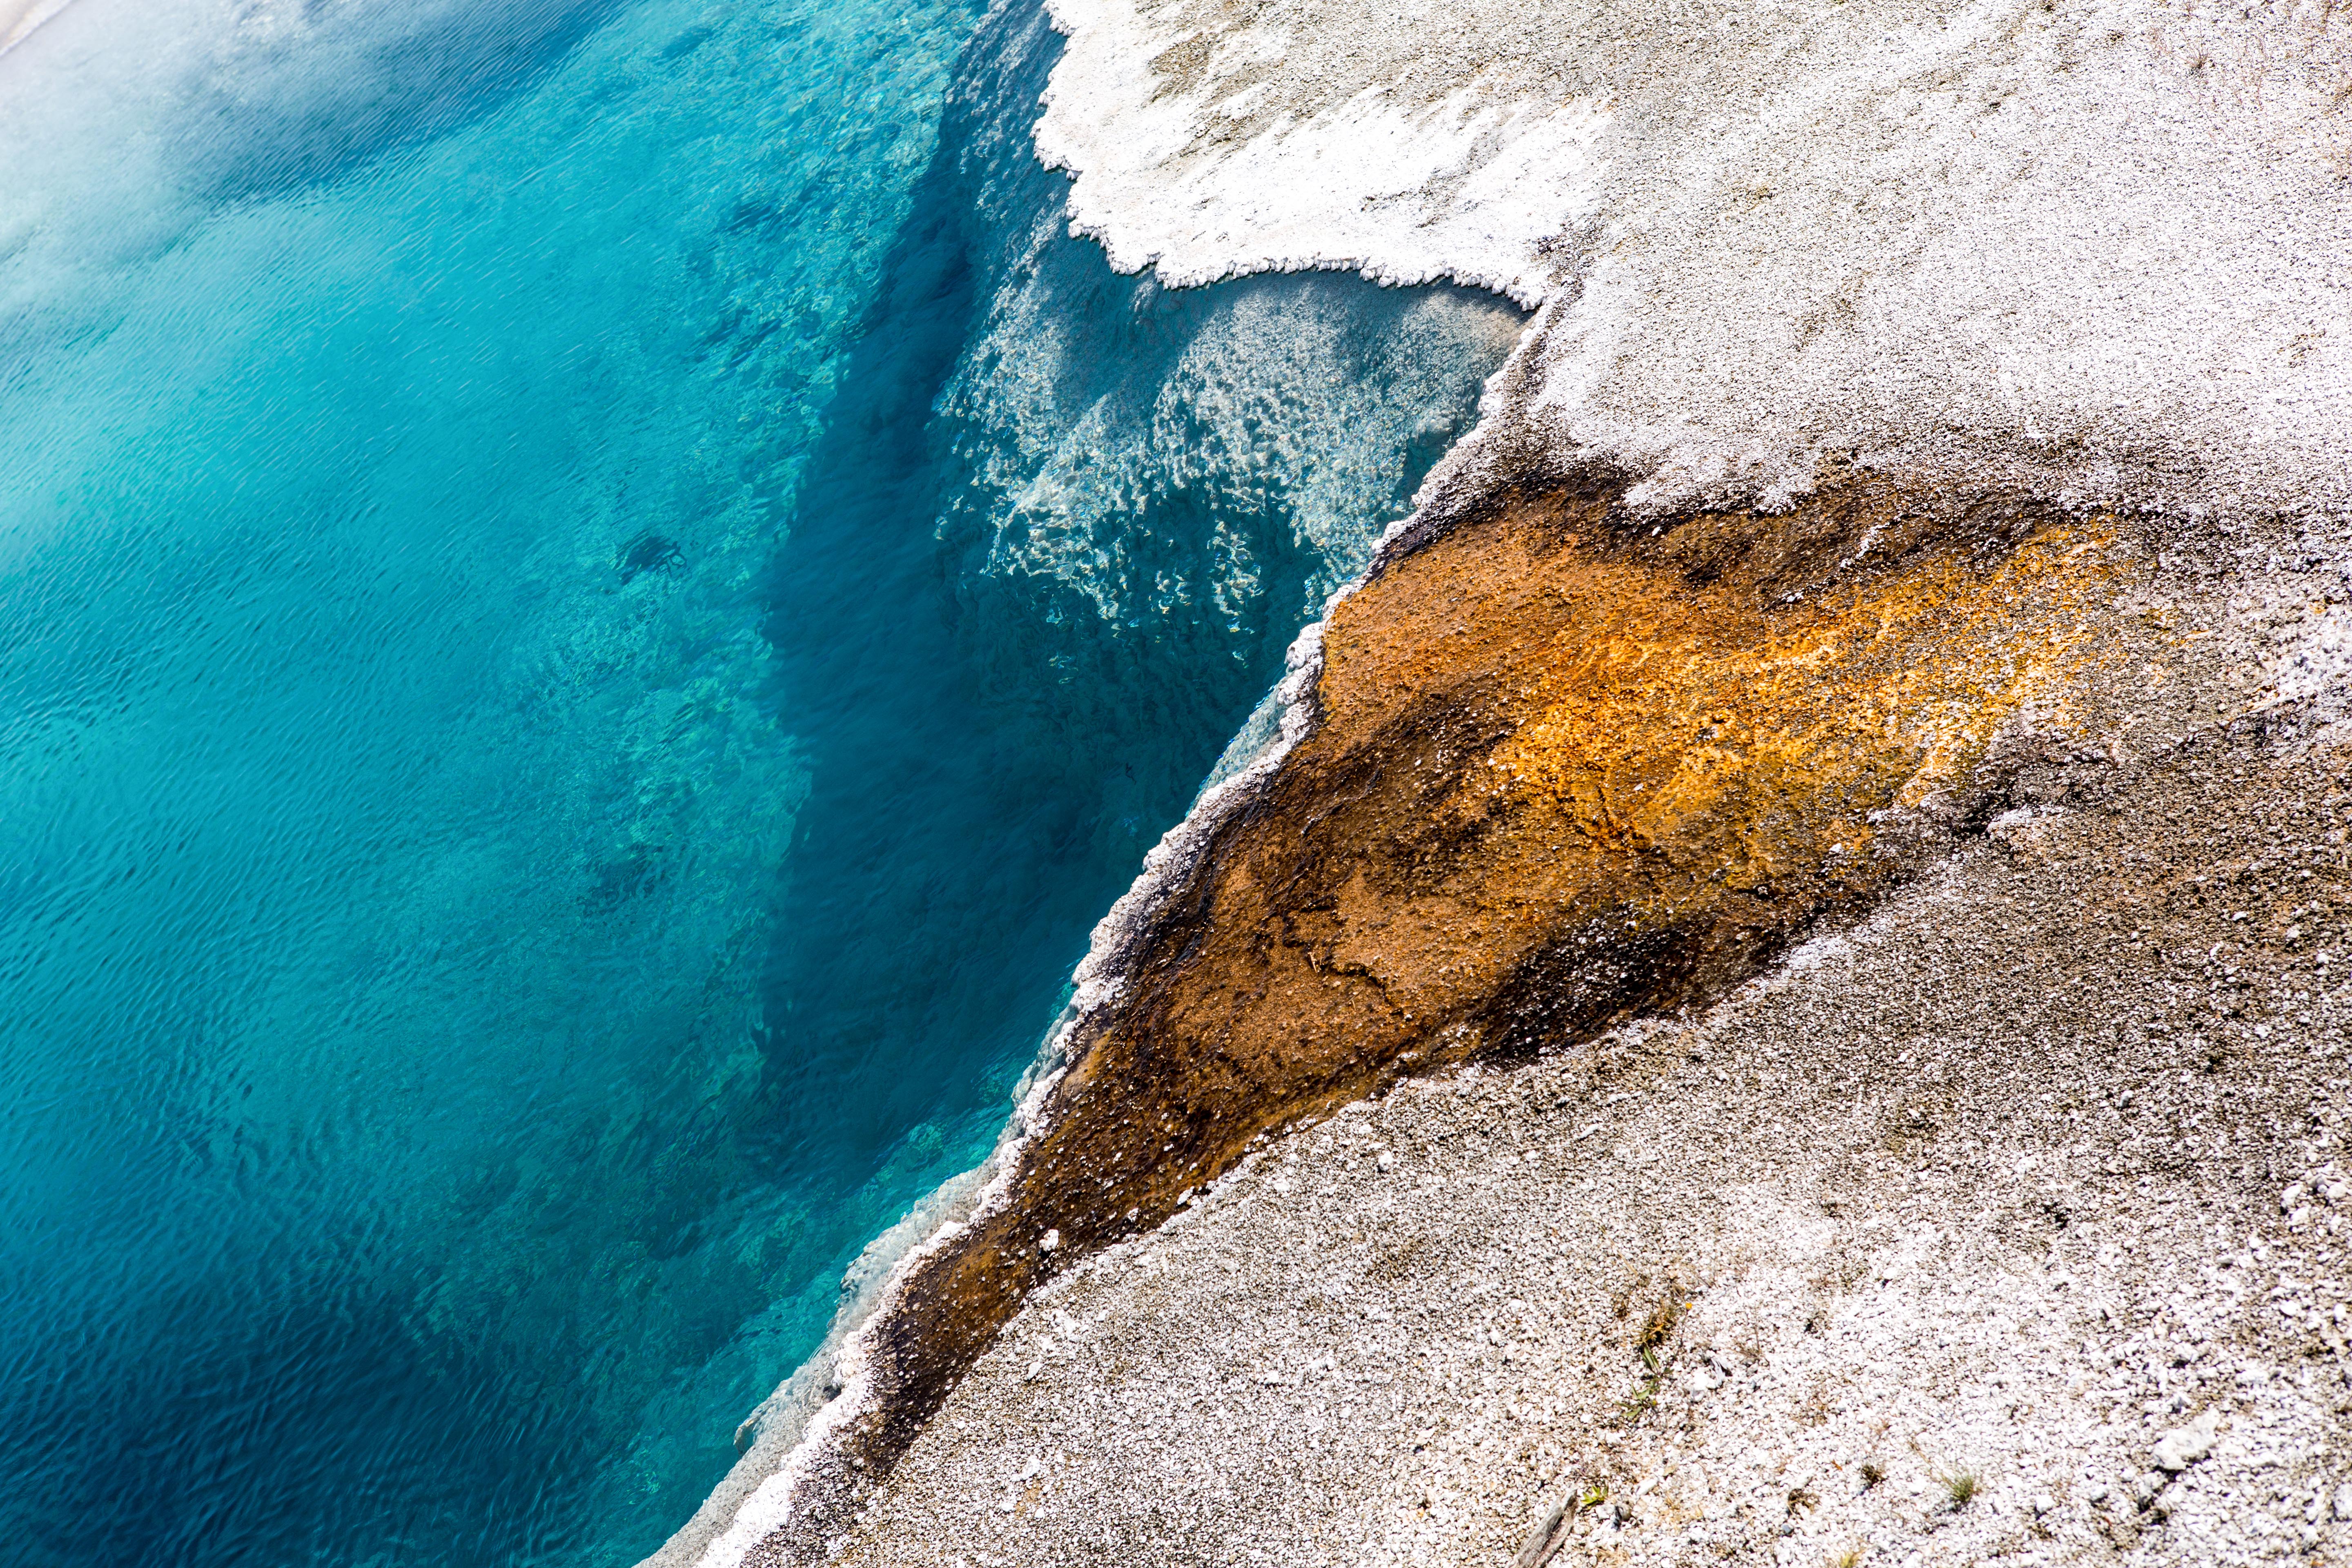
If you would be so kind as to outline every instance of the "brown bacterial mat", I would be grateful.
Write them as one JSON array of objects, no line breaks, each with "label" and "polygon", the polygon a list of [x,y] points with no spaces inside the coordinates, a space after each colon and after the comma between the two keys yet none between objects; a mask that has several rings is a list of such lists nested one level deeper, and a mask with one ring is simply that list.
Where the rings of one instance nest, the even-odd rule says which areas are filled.
[{"label": "brown bacterial mat", "polygon": [[[2019,769],[2097,757],[2119,722],[2109,693],[2159,686],[2183,639],[2116,608],[2150,552],[2119,521],[2006,494],[1928,493],[1851,476],[1782,514],[1717,510],[1663,521],[1631,513],[1608,479],[1559,482],[1493,500],[1391,552],[1329,621],[1314,730],[1220,828],[1154,916],[1116,1003],[1090,1019],[1001,1208],[920,1265],[874,1346],[879,1399],[846,1447],[867,1476],[887,1468],[1035,1284],[1109,1241],[1160,1221],[1266,1131],[1378,1090],[1400,1074],[1569,1045],[1629,1016],[1711,1000],[1824,919],[1847,918],[2008,803]],[[790,1533],[814,1549],[823,1506]]]}]

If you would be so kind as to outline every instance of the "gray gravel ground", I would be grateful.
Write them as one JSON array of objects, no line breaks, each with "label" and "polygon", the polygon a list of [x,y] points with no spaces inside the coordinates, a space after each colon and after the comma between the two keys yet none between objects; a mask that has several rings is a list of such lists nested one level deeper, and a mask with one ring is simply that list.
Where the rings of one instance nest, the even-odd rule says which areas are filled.
[{"label": "gray gravel ground", "polygon": [[2275,717],[2185,741],[2092,791],[2020,808],[1857,930],[1819,939],[1706,1016],[1637,1026],[1559,1056],[1415,1084],[1273,1140],[1168,1226],[1081,1265],[1034,1298],[835,1546],[842,1563],[1098,1564],[2272,1563],[2352,1563],[2352,987],[2343,738]]}]

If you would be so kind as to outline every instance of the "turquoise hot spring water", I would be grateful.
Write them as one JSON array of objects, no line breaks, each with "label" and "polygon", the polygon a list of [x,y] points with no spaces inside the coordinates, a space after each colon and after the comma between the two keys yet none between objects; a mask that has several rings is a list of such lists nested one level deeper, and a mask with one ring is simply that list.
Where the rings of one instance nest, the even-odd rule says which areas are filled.
[{"label": "turquoise hot spring water", "polygon": [[1061,219],[1064,177],[1036,165],[1028,132],[1059,43],[1030,0],[79,0],[0,58],[0,1559],[16,1565],[632,1564],[682,1522],[732,1461],[735,1425],[822,1337],[845,1262],[931,1186],[983,1154],[1097,920],[1279,677],[1282,651],[1466,425],[1520,318],[1486,296],[1302,275],[1174,292],[1115,274]]}]

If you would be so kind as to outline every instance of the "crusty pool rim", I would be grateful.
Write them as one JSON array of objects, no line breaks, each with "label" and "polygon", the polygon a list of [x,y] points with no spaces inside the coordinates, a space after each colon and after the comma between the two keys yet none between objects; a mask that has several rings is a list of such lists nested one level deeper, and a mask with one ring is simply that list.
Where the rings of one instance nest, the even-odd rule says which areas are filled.
[{"label": "crusty pool rim", "polygon": [[[2137,524],[2000,487],[1956,493],[1848,472],[1786,513],[1726,509],[1658,517],[1627,505],[1621,474],[1552,472],[1428,512],[1392,542],[1329,620],[1307,735],[1213,831],[1131,942],[1120,992],[1068,1041],[1070,1066],[1018,1157],[1006,1201],[916,1264],[869,1342],[875,1398],[846,1435],[845,1483],[886,1473],[1034,1287],[1119,1237],[1157,1225],[1267,1131],[1381,1089],[1402,1075],[1572,1046],[1630,1016],[1712,1001],[1823,923],[1848,921],[2002,809],[2021,766],[2100,766],[2084,715],[2004,753],[1999,705],[2095,688],[2100,672],[2147,651],[2148,632],[2110,608],[2151,553]],[[1619,708],[1651,725],[1683,698],[1647,677],[1648,635],[1669,677],[1738,681],[1740,637],[1801,659],[1845,649],[1790,713],[1762,715],[1777,744],[1847,753],[1835,711],[1864,678],[1976,658],[2002,676],[1979,684],[1980,720],[1930,799],[1904,802],[1883,758],[1848,764],[1811,797],[1781,780],[1684,845],[1582,843],[1564,879],[1536,840],[1579,820],[1576,805],[1495,805],[1494,758],[1543,721],[1547,700],[1592,701],[1591,691],[1546,691],[1547,674],[1613,636],[1633,650]],[[811,1502],[768,1550],[815,1556],[849,1500]],[[1739,835],[1763,847],[1769,872],[1727,889],[1710,843]],[[1874,810],[1867,852],[1822,858],[1822,836]],[[1678,765],[1675,736],[1641,733],[1644,766]],[[1366,943],[1365,914],[1417,926]],[[1916,761],[1917,737],[1894,737],[1887,755]],[[1886,607],[1903,594],[1909,621],[1889,633]]]}]

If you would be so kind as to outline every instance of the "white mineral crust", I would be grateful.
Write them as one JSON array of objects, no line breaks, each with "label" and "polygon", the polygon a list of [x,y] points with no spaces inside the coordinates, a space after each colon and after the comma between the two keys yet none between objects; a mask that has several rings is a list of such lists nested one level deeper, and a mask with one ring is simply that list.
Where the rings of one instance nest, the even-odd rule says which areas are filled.
[{"label": "white mineral crust", "polygon": [[1644,476],[1655,502],[1801,491],[1832,453],[1933,474],[1999,460],[2085,498],[2261,510],[2341,507],[2352,487],[2352,17],[2307,0],[2226,7],[2154,0],[1848,0],[1841,5],[1476,0],[1440,5],[1381,0],[1049,0],[1068,41],[1035,136],[1041,157],[1073,173],[1070,218],[1125,270],[1154,267],[1172,284],[1261,270],[1348,267],[1394,283],[1448,277],[1542,306],[1522,359],[1497,382],[1486,426],[1452,465],[1600,457]]}]

